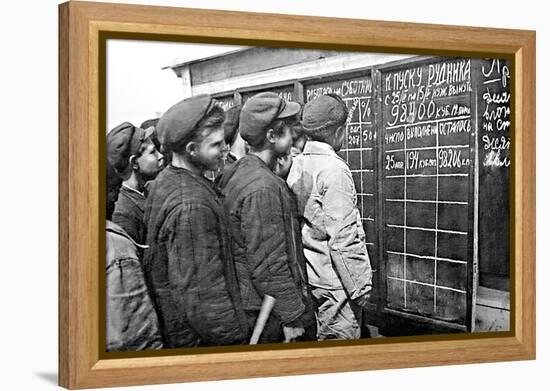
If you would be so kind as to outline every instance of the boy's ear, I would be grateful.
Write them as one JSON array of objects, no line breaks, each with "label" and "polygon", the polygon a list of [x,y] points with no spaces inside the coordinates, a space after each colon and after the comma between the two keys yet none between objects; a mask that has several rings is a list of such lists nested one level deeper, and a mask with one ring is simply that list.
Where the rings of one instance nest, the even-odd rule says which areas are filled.
[{"label": "boy's ear", "polygon": [[345,134],[345,125],[343,124],[344,125],[340,125],[337,129],[335,133],[338,137],[341,137],[344,132]]},{"label": "boy's ear", "polygon": [[130,167],[134,170],[138,170],[139,168],[139,166],[137,162],[137,158],[135,155],[131,155],[129,158],[129,163],[128,167]]},{"label": "boy's ear", "polygon": [[275,142],[277,137],[273,129],[269,129],[266,133],[266,138],[270,143],[274,143]]},{"label": "boy's ear", "polygon": [[186,152],[190,155],[192,156],[196,156],[198,150],[198,146],[199,147],[197,143],[193,141],[190,141],[185,147]]}]

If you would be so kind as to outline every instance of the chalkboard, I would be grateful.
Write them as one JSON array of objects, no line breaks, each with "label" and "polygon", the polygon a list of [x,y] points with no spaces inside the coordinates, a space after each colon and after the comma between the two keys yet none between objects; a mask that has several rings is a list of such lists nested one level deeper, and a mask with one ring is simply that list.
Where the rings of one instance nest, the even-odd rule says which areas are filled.
[{"label": "chalkboard", "polygon": [[510,66],[509,61],[502,59],[489,59],[476,61],[475,81],[477,92],[477,111],[479,167],[479,261],[480,283],[485,286],[498,289],[508,290],[510,253],[509,252],[509,173],[511,161],[510,152],[511,141],[510,136]]},{"label": "chalkboard", "polygon": [[472,85],[471,78],[472,60],[467,58],[438,58],[425,61],[413,62],[390,68],[380,68],[380,130],[379,146],[382,152],[380,197],[382,204],[381,212],[383,252],[382,256],[385,272],[386,308],[420,317],[442,321],[449,325],[466,329],[469,322],[471,286],[473,204],[472,206],[474,152],[471,141],[473,134],[471,116],[471,103]]},{"label": "chalkboard", "polygon": [[[375,172],[377,168],[376,155],[376,134],[374,126],[374,113],[373,86],[370,68],[357,75],[310,81],[304,84],[304,99],[306,103],[319,96],[331,93],[339,95],[345,102],[349,110],[348,119],[346,125],[346,137],[342,149],[337,153],[348,162],[356,188],[358,206],[366,235],[367,249],[376,278],[378,251],[377,240],[378,236],[376,216],[377,204],[376,196],[377,192],[377,181]],[[375,290],[375,295],[379,292]]]}]

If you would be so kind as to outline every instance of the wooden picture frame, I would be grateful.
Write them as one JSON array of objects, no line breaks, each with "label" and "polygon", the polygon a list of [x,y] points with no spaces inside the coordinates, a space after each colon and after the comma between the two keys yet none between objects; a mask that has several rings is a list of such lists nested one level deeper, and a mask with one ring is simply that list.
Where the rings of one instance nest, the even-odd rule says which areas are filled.
[{"label": "wooden picture frame", "polygon": [[[306,374],[531,359],[535,356],[535,32],[528,31],[312,17],[82,2],[70,2],[59,5],[59,328],[59,384],[70,389],[95,387],[169,383],[192,381]],[[511,191],[511,256],[512,260],[510,300],[512,311],[511,331],[503,334],[486,333],[459,337],[455,336],[404,337],[366,342],[328,342],[318,346],[296,344],[292,346],[201,349],[173,354],[121,355],[105,358],[100,349],[102,339],[100,276],[103,271],[99,261],[104,255],[104,155],[104,132],[99,113],[105,112],[105,100],[100,99],[102,88],[98,78],[102,57],[100,48],[101,38],[105,31],[119,36],[140,35],[149,39],[257,45],[261,44],[296,47],[327,47],[340,50],[366,50],[378,52],[451,55],[483,55],[508,57],[513,63],[512,148]]]}]

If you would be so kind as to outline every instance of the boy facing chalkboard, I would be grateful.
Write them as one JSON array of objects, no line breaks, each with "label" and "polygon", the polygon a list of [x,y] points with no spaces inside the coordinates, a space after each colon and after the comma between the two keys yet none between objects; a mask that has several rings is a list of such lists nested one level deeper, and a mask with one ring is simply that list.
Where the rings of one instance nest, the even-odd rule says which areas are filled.
[{"label": "boy facing chalkboard", "polygon": [[361,307],[367,303],[372,287],[372,272],[369,257],[367,253],[364,230],[356,203],[357,197],[351,172],[347,163],[337,155],[343,144],[348,111],[344,102],[338,95],[329,94],[312,100],[305,105],[301,123],[308,138],[302,154],[296,157],[289,174],[287,181],[297,198],[298,210],[302,225],[302,240],[307,263],[308,278],[317,307],[317,340],[338,339],[357,339],[361,337]]}]

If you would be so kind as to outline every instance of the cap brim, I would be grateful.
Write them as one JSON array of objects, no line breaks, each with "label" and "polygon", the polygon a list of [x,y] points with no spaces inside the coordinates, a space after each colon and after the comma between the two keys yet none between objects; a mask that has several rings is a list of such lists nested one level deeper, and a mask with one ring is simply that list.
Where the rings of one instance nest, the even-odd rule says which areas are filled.
[{"label": "cap brim", "polygon": [[155,127],[153,126],[151,126],[146,129],[144,129],[144,140],[148,139],[154,133]]},{"label": "cap brim", "polygon": [[285,107],[277,117],[277,118],[281,119],[290,117],[295,115],[298,114],[301,108],[300,104],[296,103],[297,102],[286,101],[286,103]]}]

